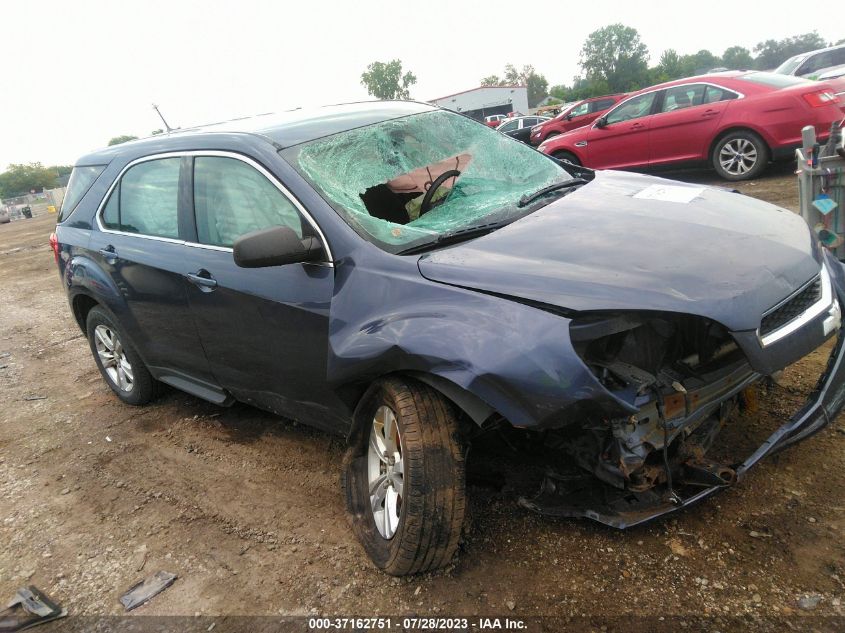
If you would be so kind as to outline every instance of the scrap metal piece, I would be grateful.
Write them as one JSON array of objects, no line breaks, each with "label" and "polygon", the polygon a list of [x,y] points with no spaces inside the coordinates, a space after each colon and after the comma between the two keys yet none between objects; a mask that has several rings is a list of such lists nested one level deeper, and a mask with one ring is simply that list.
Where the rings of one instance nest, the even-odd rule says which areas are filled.
[{"label": "scrap metal piece", "polygon": [[68,611],[54,602],[45,594],[33,586],[19,588],[15,597],[9,604],[7,608],[0,612],[0,633],[13,633],[66,616]]},{"label": "scrap metal piece", "polygon": [[147,602],[156,595],[171,585],[177,579],[177,575],[166,571],[158,571],[158,572],[135,584],[120,597],[120,601],[127,611],[131,610]]}]

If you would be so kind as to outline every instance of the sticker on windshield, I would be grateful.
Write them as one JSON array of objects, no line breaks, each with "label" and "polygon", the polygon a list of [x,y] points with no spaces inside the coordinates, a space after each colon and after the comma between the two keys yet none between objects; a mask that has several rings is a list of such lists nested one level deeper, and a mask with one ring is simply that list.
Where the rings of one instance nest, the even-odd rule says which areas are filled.
[{"label": "sticker on windshield", "polygon": [[650,185],[633,196],[635,198],[641,199],[656,200],[679,203],[688,203],[703,193],[706,189],[699,187],[690,187],[667,185]]}]

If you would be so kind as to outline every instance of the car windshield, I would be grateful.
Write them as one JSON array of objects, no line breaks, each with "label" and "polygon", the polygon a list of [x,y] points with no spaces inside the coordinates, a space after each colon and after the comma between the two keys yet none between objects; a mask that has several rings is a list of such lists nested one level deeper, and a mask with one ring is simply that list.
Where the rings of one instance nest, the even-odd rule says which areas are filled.
[{"label": "car windshield", "polygon": [[[571,176],[554,161],[525,145],[461,115],[439,110],[391,120],[343,132],[289,148],[282,153],[286,160],[318,190],[348,224],[364,237],[385,250],[396,253],[472,227],[517,218],[532,210],[517,207],[521,196]],[[545,198],[532,208],[547,202]]]},{"label": "car windshield", "polygon": [[807,55],[800,55],[788,59],[775,69],[773,72],[780,74],[792,74],[802,62],[806,59]]}]

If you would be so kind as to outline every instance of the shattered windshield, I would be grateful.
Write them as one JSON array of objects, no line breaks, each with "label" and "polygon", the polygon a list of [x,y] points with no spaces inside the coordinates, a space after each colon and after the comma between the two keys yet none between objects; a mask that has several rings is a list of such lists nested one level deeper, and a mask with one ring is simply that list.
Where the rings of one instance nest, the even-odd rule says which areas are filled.
[{"label": "shattered windshield", "polygon": [[519,197],[570,176],[559,165],[536,151],[464,116],[445,111],[432,111],[351,130],[289,148],[282,154],[327,200],[358,233],[388,251],[397,252],[436,240],[441,236],[494,221],[500,222],[523,215],[531,210],[518,208]]}]

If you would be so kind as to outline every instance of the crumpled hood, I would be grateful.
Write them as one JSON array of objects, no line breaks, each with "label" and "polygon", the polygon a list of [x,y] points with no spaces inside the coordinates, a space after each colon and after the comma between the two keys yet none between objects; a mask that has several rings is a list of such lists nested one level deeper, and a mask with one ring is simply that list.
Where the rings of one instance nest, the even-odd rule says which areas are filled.
[{"label": "crumpled hood", "polygon": [[686,313],[708,317],[735,331],[757,329],[762,314],[820,272],[821,258],[812,232],[801,217],[777,206],[728,191],[704,187],[702,192],[688,203],[633,197],[652,185],[701,189],[703,187],[635,174],[600,170],[591,183],[512,224],[480,238],[421,256],[418,269],[428,280],[544,303],[575,311],[610,310],[656,310]]}]

